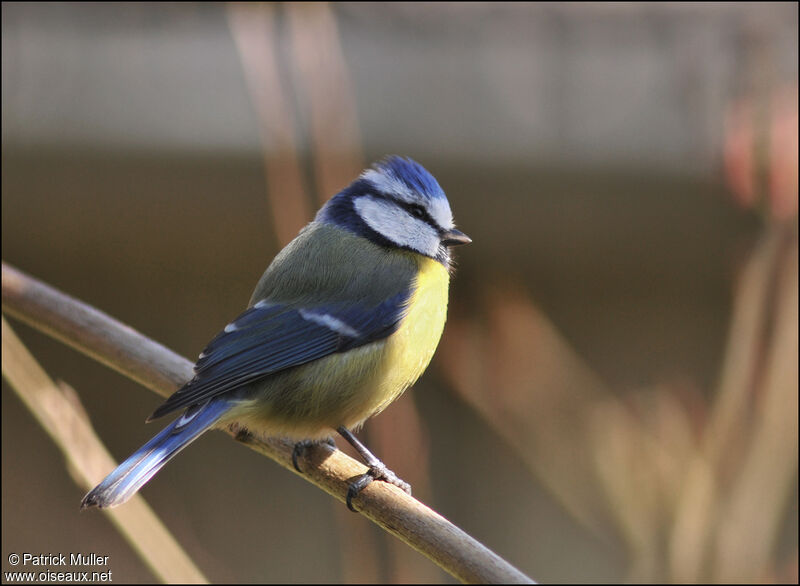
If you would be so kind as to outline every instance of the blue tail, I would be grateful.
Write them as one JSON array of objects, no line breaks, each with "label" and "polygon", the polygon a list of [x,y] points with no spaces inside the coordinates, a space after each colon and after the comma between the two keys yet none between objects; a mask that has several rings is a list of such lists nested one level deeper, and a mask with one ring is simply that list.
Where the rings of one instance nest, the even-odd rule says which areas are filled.
[{"label": "blue tail", "polygon": [[102,508],[116,506],[127,501],[173,457],[217,422],[226,411],[233,405],[229,402],[224,400],[213,400],[203,404],[190,407],[183,415],[153,438],[120,465],[97,486],[84,497],[80,508],[95,506]]}]

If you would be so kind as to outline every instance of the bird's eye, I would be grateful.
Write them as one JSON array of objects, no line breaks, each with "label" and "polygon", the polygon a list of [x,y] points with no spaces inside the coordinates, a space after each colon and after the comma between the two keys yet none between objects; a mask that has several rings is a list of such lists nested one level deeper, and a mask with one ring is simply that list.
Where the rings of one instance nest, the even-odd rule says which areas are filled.
[{"label": "bird's eye", "polygon": [[425,210],[422,206],[416,205],[411,205],[409,208],[410,213],[415,217],[421,219],[425,218],[426,214]]}]

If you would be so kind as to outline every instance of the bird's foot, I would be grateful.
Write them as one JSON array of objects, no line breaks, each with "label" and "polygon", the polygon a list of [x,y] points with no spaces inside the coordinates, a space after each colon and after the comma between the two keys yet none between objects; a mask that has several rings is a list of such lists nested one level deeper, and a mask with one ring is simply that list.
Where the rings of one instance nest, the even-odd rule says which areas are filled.
[{"label": "bird's foot", "polygon": [[349,485],[346,500],[347,507],[353,512],[357,512],[352,503],[352,499],[356,497],[365,488],[374,480],[379,480],[393,485],[398,487],[411,496],[411,488],[410,484],[402,480],[392,471],[385,466],[382,462],[378,462],[369,466],[368,472],[359,476]]},{"label": "bird's foot", "polygon": [[298,461],[304,454],[306,449],[310,447],[322,444],[327,444],[336,449],[336,445],[332,437],[321,440],[303,440],[295,443],[292,454],[292,461],[294,468],[300,473],[304,472],[300,469]]}]

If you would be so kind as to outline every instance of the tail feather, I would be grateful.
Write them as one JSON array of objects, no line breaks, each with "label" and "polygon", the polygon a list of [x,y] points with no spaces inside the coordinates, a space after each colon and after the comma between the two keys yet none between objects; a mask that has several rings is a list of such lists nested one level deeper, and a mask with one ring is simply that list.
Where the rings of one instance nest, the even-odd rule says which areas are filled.
[{"label": "tail feather", "polygon": [[121,464],[83,498],[81,508],[96,506],[101,508],[112,507],[126,502],[171,459],[183,449],[216,423],[231,406],[229,402],[218,400],[191,407],[179,418],[159,433]]}]

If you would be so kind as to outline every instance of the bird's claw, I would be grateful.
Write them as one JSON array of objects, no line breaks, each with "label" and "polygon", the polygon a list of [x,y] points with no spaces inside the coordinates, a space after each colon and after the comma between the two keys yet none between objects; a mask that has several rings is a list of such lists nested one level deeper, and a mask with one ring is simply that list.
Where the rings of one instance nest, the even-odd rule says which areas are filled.
[{"label": "bird's claw", "polygon": [[392,471],[387,468],[383,463],[380,463],[369,467],[368,472],[359,476],[349,485],[346,500],[347,507],[353,512],[357,512],[352,503],[352,499],[356,497],[365,488],[375,480],[379,480],[394,485],[401,489],[409,495],[411,495],[411,488],[410,484],[402,480]]},{"label": "bird's claw", "polygon": [[302,457],[306,449],[313,446],[325,443],[336,449],[336,445],[333,438],[327,438],[323,440],[303,440],[295,443],[292,453],[292,461],[294,468],[300,473],[304,472],[300,469],[298,461],[300,457]]}]

